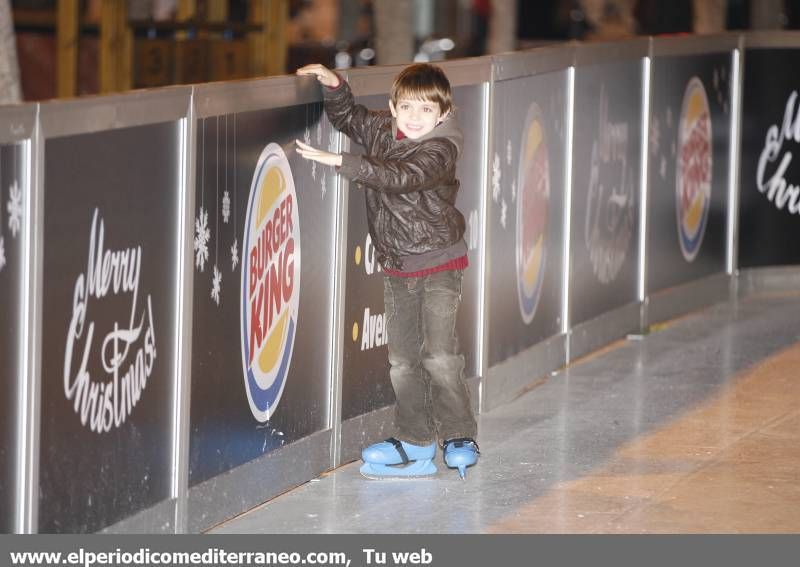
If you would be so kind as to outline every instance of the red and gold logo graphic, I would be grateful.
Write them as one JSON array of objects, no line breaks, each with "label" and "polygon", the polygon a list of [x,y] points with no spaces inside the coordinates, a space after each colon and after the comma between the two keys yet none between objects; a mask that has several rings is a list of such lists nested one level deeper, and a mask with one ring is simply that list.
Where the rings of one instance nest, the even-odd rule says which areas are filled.
[{"label": "red and gold logo graphic", "polygon": [[267,422],[278,404],[285,385],[291,361],[297,324],[300,282],[300,232],[296,193],[288,160],[279,145],[271,143],[261,152],[251,185],[243,241],[243,264],[241,286],[241,310],[242,358],[246,391],[253,415],[261,422]]},{"label": "red and gold logo graphic", "polygon": [[694,260],[700,248],[706,227],[710,207],[712,176],[712,133],[709,106],[705,90],[699,78],[693,76],[687,86],[684,96],[679,124],[677,158],[676,185],[676,206],[678,233],[681,250],[685,259],[690,262]]},{"label": "red and gold logo graphic", "polygon": [[546,235],[550,190],[548,150],[541,119],[542,115],[538,105],[533,103],[528,111],[522,136],[520,156],[517,179],[519,188],[517,206],[516,233],[516,254],[518,294],[521,315],[525,323],[529,324],[533,319],[541,293],[545,270],[546,258]]}]

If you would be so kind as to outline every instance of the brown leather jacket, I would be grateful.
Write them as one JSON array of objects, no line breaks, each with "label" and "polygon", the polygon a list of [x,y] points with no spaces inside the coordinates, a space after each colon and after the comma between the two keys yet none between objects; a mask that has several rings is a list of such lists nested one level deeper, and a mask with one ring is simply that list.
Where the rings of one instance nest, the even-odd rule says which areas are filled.
[{"label": "brown leather jacket", "polygon": [[365,192],[369,231],[382,267],[410,272],[437,266],[466,254],[467,250],[464,240],[465,219],[455,206],[459,183],[455,175],[456,161],[461,152],[463,137],[453,113],[429,133],[416,140],[396,139],[397,125],[389,111],[372,111],[356,104],[348,84],[342,79],[336,89],[323,88],[326,112],[333,125],[366,150],[363,156],[345,152],[338,171]]}]

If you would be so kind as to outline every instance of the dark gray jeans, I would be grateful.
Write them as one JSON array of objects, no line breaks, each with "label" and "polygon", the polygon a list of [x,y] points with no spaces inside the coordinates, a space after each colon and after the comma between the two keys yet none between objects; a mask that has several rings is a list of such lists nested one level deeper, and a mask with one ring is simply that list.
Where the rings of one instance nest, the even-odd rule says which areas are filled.
[{"label": "dark gray jeans", "polygon": [[463,379],[464,357],[460,352],[455,327],[461,295],[462,270],[437,272],[423,277],[384,277],[384,297],[387,323],[390,376],[396,399],[395,424],[395,438],[417,445],[427,445],[438,438],[440,442],[453,438],[476,436],[477,426],[471,410],[469,394]]}]

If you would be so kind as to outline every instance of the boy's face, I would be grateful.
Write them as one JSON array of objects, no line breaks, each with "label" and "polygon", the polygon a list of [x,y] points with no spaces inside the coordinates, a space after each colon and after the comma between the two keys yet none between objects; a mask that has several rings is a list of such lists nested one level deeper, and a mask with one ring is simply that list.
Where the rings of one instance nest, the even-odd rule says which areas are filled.
[{"label": "boy's face", "polygon": [[397,121],[398,128],[410,139],[418,139],[431,131],[447,117],[443,115],[438,104],[434,102],[421,100],[407,99],[399,99],[396,105],[389,101],[390,110]]}]

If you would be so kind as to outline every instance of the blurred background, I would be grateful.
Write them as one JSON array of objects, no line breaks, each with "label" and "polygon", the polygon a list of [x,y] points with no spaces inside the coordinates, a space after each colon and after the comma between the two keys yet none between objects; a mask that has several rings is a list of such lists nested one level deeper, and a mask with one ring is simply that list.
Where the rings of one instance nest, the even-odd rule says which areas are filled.
[{"label": "blurred background", "polygon": [[751,29],[775,30],[800,28],[800,0],[0,0],[0,104],[126,91],[131,89],[235,79],[290,73],[306,63],[319,62],[337,68],[416,61],[431,61],[523,49],[568,40],[611,40],[640,35],[707,33]]}]

